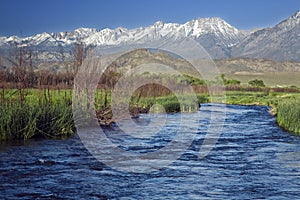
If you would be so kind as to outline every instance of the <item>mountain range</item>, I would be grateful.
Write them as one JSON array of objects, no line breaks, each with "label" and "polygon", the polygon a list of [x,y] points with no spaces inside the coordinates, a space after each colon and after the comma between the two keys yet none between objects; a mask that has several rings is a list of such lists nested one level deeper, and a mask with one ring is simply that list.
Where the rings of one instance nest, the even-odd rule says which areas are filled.
[{"label": "mountain range", "polygon": [[178,32],[199,42],[214,59],[231,58],[264,58],[282,61],[300,61],[300,10],[287,19],[272,27],[264,28],[254,31],[249,31],[239,30],[220,18],[200,18],[189,21],[183,24],[175,23],[166,23],[159,21],[147,27],[142,27],[135,29],[128,29],[120,27],[113,30],[107,28],[102,30],[98,30],[93,28],[80,28],[70,32],[50,33],[43,33],[28,37],[22,38],[16,36],[4,37],[0,37],[0,55],[4,57],[8,56],[12,49],[18,47],[26,47],[35,52],[36,60],[40,62],[58,61],[62,59],[62,55],[66,57],[70,56],[75,43],[79,41],[83,42],[87,46],[106,46],[123,45],[146,41],[150,41],[154,39],[161,38],[172,32]]}]

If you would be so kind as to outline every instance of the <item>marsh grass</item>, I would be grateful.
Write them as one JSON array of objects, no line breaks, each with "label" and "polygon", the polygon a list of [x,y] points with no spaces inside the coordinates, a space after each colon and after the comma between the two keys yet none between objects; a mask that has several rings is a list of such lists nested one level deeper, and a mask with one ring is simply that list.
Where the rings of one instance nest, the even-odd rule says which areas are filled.
[{"label": "marsh grass", "polygon": [[277,121],[279,125],[279,126],[288,131],[300,134],[300,98],[289,98],[291,99],[286,99],[284,100],[279,102],[277,109]]},{"label": "marsh grass", "polygon": [[[41,90],[37,89],[29,89],[25,91],[26,95],[22,102],[18,96],[18,90],[12,89],[7,89],[1,99],[0,105],[0,140],[24,140],[32,138],[63,138],[71,135],[75,133],[75,128],[72,110],[72,90],[53,90],[45,89]],[[200,103],[208,102],[208,98],[207,95],[197,95],[197,98],[193,100],[188,94],[182,94],[177,97],[174,95],[170,95],[158,97],[143,97],[139,98],[133,97],[129,107],[133,110],[137,109],[142,112],[148,112],[151,106],[158,104],[162,105],[167,113],[180,112],[192,112],[197,111]],[[95,108],[100,111],[109,108],[111,100],[111,93],[106,93],[102,90],[97,90],[95,96]]]},{"label": "marsh grass", "polygon": [[205,103],[209,102],[209,100],[208,95],[204,94],[199,94],[195,96],[194,96],[187,94],[181,94],[176,96],[172,94],[173,95],[169,95],[157,97],[141,97],[138,102],[134,102],[134,97],[131,103],[132,107],[133,106],[139,107],[146,110],[148,109],[155,104],[158,104],[164,107],[165,112],[169,113],[180,112],[194,112],[198,110],[199,108],[199,104],[201,103]]},{"label": "marsh grass", "polygon": [[[25,97],[21,102],[18,90],[14,89],[6,89],[2,91],[0,101],[0,140],[24,140],[32,138],[63,138],[71,135],[75,133],[75,128],[72,110],[72,90],[29,89],[24,91]],[[277,121],[280,126],[291,132],[300,133],[300,95],[296,93],[266,92],[226,91],[226,102],[218,102],[216,103],[268,105],[274,108],[274,114],[277,114]],[[196,95],[197,99],[191,98],[190,94],[181,94],[176,97],[175,95],[155,96],[139,97],[133,96],[129,105],[132,110],[139,110],[139,112],[148,112],[152,105],[159,104],[164,107],[164,111],[168,113],[179,112],[192,112],[197,111],[200,103],[206,103],[211,101],[209,94],[203,93]],[[107,93],[103,90],[98,90],[95,95],[95,107],[98,111],[109,109],[111,98],[111,92]]]},{"label": "marsh grass", "polygon": [[0,109],[0,139],[3,140],[22,139],[37,138],[60,138],[68,136],[75,132],[70,96],[67,92],[56,91],[36,90],[30,89],[26,97],[23,101],[19,101],[15,96],[15,92],[12,90],[7,92],[7,99],[2,99]]},{"label": "marsh grass", "polygon": [[271,110],[270,110],[272,114],[277,116],[277,122],[279,126],[288,131],[295,133],[300,134],[300,94],[295,92],[291,93],[283,92],[276,92],[272,91],[266,92],[256,92],[234,91],[228,91],[226,96],[228,104],[239,104],[246,105],[244,104],[253,105],[261,105],[270,106]]}]

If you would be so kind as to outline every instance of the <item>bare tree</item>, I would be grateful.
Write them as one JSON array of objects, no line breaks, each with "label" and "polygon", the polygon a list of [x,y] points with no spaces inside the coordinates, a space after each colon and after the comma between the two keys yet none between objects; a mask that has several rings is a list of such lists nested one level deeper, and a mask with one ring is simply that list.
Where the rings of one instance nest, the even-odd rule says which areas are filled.
[{"label": "bare tree", "polygon": [[86,55],[86,51],[85,46],[82,41],[77,41],[77,42],[74,47],[73,54],[73,62],[72,75],[76,75],[80,66],[81,66]]},{"label": "bare tree", "polygon": [[87,50],[86,45],[85,47],[84,43],[79,40],[74,44],[74,46],[71,52],[70,53],[70,58],[67,57],[63,47],[61,45],[60,48],[61,61],[64,67],[66,75],[66,83],[67,85],[71,85],[73,80],[84,60],[86,56]]}]

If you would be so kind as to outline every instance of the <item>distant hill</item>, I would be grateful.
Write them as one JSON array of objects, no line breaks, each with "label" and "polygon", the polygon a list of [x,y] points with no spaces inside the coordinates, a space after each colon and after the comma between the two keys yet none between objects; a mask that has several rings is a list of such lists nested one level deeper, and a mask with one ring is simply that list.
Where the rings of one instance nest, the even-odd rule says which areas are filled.
[{"label": "distant hill", "polygon": [[266,58],[283,61],[287,60],[292,61],[300,61],[300,10],[297,13],[273,27],[259,30],[251,34],[245,38],[235,46],[231,50],[231,57],[238,57],[261,58]]}]

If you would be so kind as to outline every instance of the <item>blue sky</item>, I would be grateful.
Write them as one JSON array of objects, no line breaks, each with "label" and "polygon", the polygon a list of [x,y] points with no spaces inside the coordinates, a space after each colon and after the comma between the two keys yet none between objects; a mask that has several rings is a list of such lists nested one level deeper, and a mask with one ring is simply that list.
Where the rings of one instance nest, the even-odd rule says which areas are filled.
[{"label": "blue sky", "polygon": [[161,20],[165,22],[175,22],[182,23],[200,17],[220,17],[239,29],[247,29],[270,26],[274,25],[293,14],[300,9],[300,0],[80,0],[1,0],[0,25],[0,36],[8,36],[12,35],[27,36],[43,32],[52,32],[69,31],[81,27],[88,27],[100,29],[109,28],[113,29],[118,27],[135,28],[142,26],[147,26],[157,21]]}]

